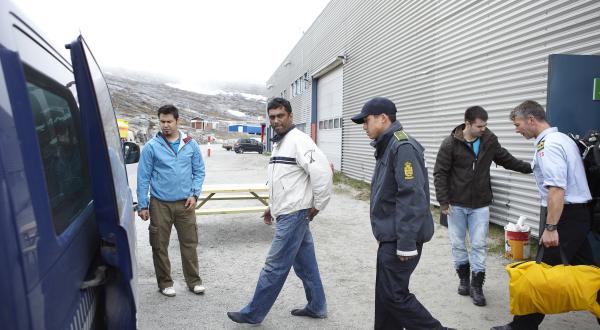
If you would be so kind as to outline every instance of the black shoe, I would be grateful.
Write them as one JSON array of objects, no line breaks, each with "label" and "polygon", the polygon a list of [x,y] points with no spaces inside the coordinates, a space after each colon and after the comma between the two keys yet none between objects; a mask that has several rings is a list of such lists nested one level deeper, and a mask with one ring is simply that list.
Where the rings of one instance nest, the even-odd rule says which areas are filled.
[{"label": "black shoe", "polygon": [[306,316],[308,317],[322,319],[327,317],[326,315],[320,316],[311,312],[308,310],[304,308],[302,309],[293,309],[291,312],[292,315],[297,316]]},{"label": "black shoe", "polygon": [[507,324],[505,325],[492,327],[490,330],[511,330],[513,329],[511,325],[509,324]]},{"label": "black shoe", "polygon": [[458,288],[458,293],[459,295],[468,296],[470,293],[470,265],[468,262],[467,264],[463,264],[459,266],[456,270],[460,280]]},{"label": "black shoe", "polygon": [[486,300],[482,288],[484,283],[485,277],[485,272],[479,272],[477,273],[473,272],[472,275],[470,291],[470,295],[473,301],[476,306],[486,306]]},{"label": "black shoe", "polygon": [[257,324],[259,323],[252,322],[246,319],[238,312],[227,312],[227,316],[233,321],[237,323],[238,323]]}]

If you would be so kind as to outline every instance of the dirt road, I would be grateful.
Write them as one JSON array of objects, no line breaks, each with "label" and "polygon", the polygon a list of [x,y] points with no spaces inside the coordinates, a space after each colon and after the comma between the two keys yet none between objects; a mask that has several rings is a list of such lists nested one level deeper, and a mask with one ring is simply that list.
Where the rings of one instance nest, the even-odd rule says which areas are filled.
[{"label": "dirt road", "polygon": [[[273,226],[264,225],[258,214],[198,216],[200,273],[207,288],[205,296],[196,296],[187,290],[182,275],[178,241],[173,229],[169,250],[177,294],[176,298],[168,298],[158,293],[153,269],[147,229],[149,223],[137,220],[137,272],[139,309],[138,313],[139,329],[245,329],[249,326],[235,324],[226,317],[226,311],[236,311],[243,307],[251,298],[273,234]],[[329,318],[321,320],[290,316],[290,310],[304,306],[305,300],[301,282],[292,271],[277,301],[265,320],[258,328],[271,329],[373,329],[376,243],[372,235],[368,215],[368,202],[354,199],[350,189],[337,187],[336,192],[326,210],[318,215],[311,225],[315,241],[318,261],[328,301]],[[484,289],[488,303],[486,307],[473,306],[470,298],[456,295],[457,279],[451,263],[450,248],[445,227],[437,226],[432,241],[424,245],[422,259],[411,279],[411,289],[432,314],[447,326],[463,329],[488,329],[492,326],[506,323],[509,319],[507,277],[503,266],[509,262],[499,256],[489,256],[487,263],[487,277]],[[238,154],[228,152],[216,145],[210,158],[205,158],[207,173],[205,183],[264,183],[268,157],[254,153]],[[588,311],[548,316],[542,325],[542,329],[598,329],[595,319]],[[135,192],[135,165],[128,166],[131,188]]]}]

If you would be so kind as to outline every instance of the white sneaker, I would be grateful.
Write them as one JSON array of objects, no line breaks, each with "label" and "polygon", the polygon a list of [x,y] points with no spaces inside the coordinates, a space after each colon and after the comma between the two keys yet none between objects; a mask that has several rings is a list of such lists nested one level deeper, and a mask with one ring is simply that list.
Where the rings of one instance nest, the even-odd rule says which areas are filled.
[{"label": "white sneaker", "polygon": [[168,297],[175,297],[176,295],[176,293],[173,287],[166,287],[168,288],[164,288],[158,291],[162,294]]},{"label": "white sneaker", "polygon": [[202,285],[195,285],[195,286],[189,290],[196,294],[203,294],[205,290],[205,287]]}]

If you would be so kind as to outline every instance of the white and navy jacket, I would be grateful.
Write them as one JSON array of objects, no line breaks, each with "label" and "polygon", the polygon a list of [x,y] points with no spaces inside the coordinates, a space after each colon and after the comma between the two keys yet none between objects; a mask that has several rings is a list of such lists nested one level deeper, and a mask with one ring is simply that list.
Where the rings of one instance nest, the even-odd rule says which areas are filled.
[{"label": "white and navy jacket", "polygon": [[329,162],[324,154],[315,144],[308,135],[293,127],[274,147],[268,168],[267,183],[269,190],[269,204],[271,215],[275,218],[281,215],[289,214],[301,210],[313,207],[321,211],[325,208],[329,201],[332,189],[332,172]]}]

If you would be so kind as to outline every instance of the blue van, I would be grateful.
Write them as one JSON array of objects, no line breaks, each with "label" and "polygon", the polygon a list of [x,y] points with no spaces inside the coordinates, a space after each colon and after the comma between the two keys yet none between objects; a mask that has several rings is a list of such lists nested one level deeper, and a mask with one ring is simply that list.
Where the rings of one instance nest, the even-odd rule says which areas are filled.
[{"label": "blue van", "polygon": [[29,24],[12,4],[6,0],[0,1],[0,329],[78,329],[105,328],[132,329],[136,328],[135,235],[133,201],[128,184],[125,164],[137,162],[140,148],[133,143],[120,141],[115,114],[105,80],[84,39],[80,36],[67,45],[52,46]]}]

